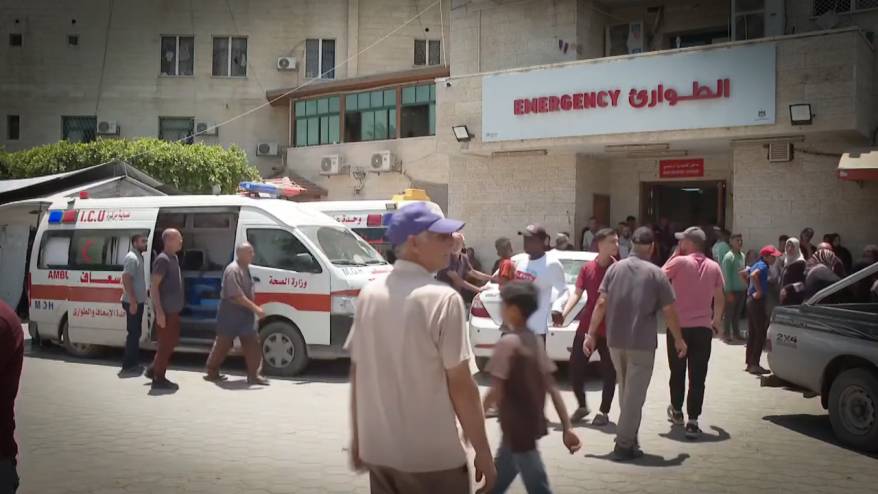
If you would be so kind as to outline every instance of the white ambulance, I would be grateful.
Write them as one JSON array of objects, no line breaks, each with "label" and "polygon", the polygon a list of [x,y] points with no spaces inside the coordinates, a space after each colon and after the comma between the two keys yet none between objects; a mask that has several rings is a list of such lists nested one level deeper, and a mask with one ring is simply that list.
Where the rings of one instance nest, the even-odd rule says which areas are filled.
[{"label": "white ambulance", "polygon": [[[368,244],[349,229],[325,215],[289,201],[232,196],[171,196],[103,199],[73,199],[53,203],[42,218],[33,247],[29,277],[30,327],[32,337],[62,343],[70,354],[89,357],[105,346],[124,347],[127,319],[120,303],[122,266],[133,233],[147,234],[151,248],[145,255],[145,276],[148,281],[151,261],[161,250],[161,232],[168,227],[181,230],[185,244],[179,256],[184,280],[185,306],[182,315],[180,351],[209,351],[213,338],[222,274],[226,265],[234,258],[234,246],[246,240],[255,247],[256,256],[250,270],[256,285],[256,302],[264,307],[267,316],[259,325],[266,372],[282,375],[295,375],[305,368],[309,360],[345,357],[342,347],[351,328],[355,299],[364,283],[389,272],[392,267]],[[148,349],[157,348],[152,314],[148,303],[140,347]]]},{"label": "white ambulance", "polygon": [[441,208],[428,197],[425,192],[419,189],[407,189],[403,194],[395,195],[389,200],[326,201],[307,202],[301,204],[313,210],[322,212],[351,229],[386,257],[392,247],[385,237],[386,230],[390,220],[395,211],[409,204],[421,202],[426,203],[431,210],[437,214],[444,216]]}]

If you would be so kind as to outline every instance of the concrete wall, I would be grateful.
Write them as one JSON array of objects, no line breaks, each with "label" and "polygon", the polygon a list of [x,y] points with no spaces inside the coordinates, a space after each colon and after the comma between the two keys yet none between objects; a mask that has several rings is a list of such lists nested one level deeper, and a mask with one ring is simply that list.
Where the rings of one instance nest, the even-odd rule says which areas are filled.
[{"label": "concrete wall", "polygon": [[[450,41],[450,0],[442,3],[443,12],[438,5],[431,7],[435,0],[354,0],[359,4],[358,31],[359,51],[378,42],[390,32],[396,31],[375,47],[361,54],[358,58],[358,68],[357,75],[365,75],[411,69],[416,67],[414,63],[414,39],[442,40],[442,29],[443,23],[445,28],[445,42],[440,49],[446,50]],[[422,13],[417,19],[400,28],[405,23],[418,15]],[[450,64],[451,57],[447,57]]]},{"label": "concrete wall", "polygon": [[540,223],[553,235],[562,231],[573,233],[576,210],[576,191],[577,173],[576,158],[574,154],[562,155],[488,159],[472,156],[451,157],[449,169],[449,217],[464,219],[468,223],[464,231],[468,246],[474,247],[479,258],[483,264],[495,261],[493,242],[503,236],[510,238],[518,252],[523,248],[517,233],[529,224]]},{"label": "concrete wall", "polygon": [[594,194],[607,194],[610,189],[610,164],[607,159],[597,156],[577,154],[576,159],[576,188],[575,199],[576,209],[573,239],[578,245],[580,238],[580,233],[587,224],[588,220],[593,214]]},{"label": "concrete wall", "polygon": [[[451,35],[453,39],[451,73],[456,74],[466,74],[575,60],[577,56],[577,0],[535,0],[516,2],[498,2],[490,0],[473,0],[468,2],[454,1],[451,10]],[[568,44],[568,50],[565,54],[559,47],[559,40]]]}]

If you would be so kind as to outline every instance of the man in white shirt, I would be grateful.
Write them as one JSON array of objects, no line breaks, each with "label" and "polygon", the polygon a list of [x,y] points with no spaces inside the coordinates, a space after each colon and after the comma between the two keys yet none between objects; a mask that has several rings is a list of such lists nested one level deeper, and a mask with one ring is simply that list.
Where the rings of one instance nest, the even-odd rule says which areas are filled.
[{"label": "man in white shirt", "polygon": [[519,280],[532,281],[539,290],[539,305],[537,310],[528,320],[528,328],[545,339],[548,328],[550,315],[553,323],[559,324],[563,321],[562,312],[568,289],[562,264],[555,256],[547,254],[548,244],[550,237],[545,228],[539,225],[530,225],[523,231],[518,233],[523,236],[525,253],[514,256],[511,260],[515,266],[515,278]]}]

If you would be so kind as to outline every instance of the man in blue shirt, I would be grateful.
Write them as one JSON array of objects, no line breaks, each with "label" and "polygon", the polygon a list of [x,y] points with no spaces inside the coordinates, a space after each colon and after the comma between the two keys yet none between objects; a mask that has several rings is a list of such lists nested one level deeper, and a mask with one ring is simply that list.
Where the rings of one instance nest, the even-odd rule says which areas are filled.
[{"label": "man in blue shirt", "polygon": [[769,321],[769,315],[766,309],[766,297],[768,293],[768,284],[769,268],[783,254],[771,244],[760,249],[760,259],[747,269],[750,283],[748,290],[747,306],[748,332],[746,351],[746,371],[755,375],[761,375],[771,373],[760,365],[761,356],[766,338]]}]

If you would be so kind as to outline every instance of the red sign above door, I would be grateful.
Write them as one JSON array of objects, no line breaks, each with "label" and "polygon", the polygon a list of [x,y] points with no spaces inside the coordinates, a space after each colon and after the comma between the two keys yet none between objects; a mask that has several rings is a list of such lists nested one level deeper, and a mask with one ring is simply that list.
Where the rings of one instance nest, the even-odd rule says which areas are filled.
[{"label": "red sign above door", "polygon": [[704,177],[704,158],[691,158],[689,159],[676,159],[660,160],[659,165],[660,168],[659,173],[659,178],[681,178]]}]

